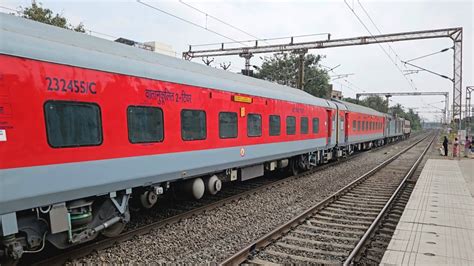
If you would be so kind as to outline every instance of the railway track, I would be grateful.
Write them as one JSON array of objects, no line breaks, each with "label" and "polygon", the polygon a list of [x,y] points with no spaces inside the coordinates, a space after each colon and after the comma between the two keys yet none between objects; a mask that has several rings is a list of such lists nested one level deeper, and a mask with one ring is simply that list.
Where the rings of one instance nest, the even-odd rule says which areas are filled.
[{"label": "railway track", "polygon": [[[367,244],[372,238],[383,220],[388,227],[388,222],[393,222],[386,214],[393,208],[400,208],[404,201],[408,201],[411,184],[407,185],[407,181],[413,174],[434,140],[436,136],[429,135],[416,142],[393,156],[321,202],[310,208],[293,219],[269,233],[222,262],[223,265],[250,264],[290,263],[341,264],[348,265],[357,261],[368,249]],[[372,241],[375,245],[378,241]]]}]

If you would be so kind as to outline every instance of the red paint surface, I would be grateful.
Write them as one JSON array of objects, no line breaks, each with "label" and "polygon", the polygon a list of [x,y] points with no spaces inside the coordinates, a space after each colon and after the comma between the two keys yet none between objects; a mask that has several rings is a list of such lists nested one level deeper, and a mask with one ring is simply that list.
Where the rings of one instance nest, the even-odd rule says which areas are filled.
[{"label": "red paint surface", "polygon": [[[251,104],[234,102],[231,97],[238,94],[223,91],[154,80],[38,61],[10,56],[0,55],[0,104],[4,111],[0,116],[0,129],[6,129],[8,141],[0,142],[0,169],[117,158],[230,147],[310,139],[328,137],[327,109],[320,107],[254,96]],[[53,148],[48,145],[47,139],[43,106],[48,100],[59,100],[97,103],[101,109],[103,143],[99,146],[68,148]],[[163,143],[131,144],[128,139],[126,108],[131,105],[154,106],[162,107],[165,127]],[[200,109],[206,111],[207,121],[207,139],[195,141],[182,141],[180,115],[181,109]],[[85,94],[57,91],[48,91],[46,77],[62,78],[66,80],[79,80],[96,83],[97,94]],[[238,137],[231,139],[220,139],[218,129],[218,113],[222,111],[232,111],[238,113]],[[174,92],[180,94],[184,92],[192,96],[192,102],[166,102],[159,105],[157,100],[151,100],[145,97],[145,89]],[[245,107],[245,114],[253,113],[262,114],[262,137],[247,137],[247,117],[240,117],[241,107]],[[281,136],[269,136],[269,114],[281,116]],[[286,116],[296,116],[296,135],[286,135]],[[351,127],[353,119],[365,119],[374,121],[383,119],[360,114],[350,114],[347,122]],[[300,117],[309,117],[309,134],[300,134]],[[319,134],[312,134],[312,120],[315,116],[319,118]],[[382,128],[367,133],[383,132]],[[350,130],[350,134],[364,134]]]}]

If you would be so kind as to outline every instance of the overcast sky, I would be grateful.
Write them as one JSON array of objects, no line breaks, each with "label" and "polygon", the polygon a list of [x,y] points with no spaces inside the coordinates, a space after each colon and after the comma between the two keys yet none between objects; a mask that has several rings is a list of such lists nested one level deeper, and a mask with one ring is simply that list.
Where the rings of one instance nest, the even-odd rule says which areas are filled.
[{"label": "overcast sky", "polygon": [[[182,0],[193,6],[259,38],[271,38],[321,33],[331,33],[331,39],[369,35],[367,31],[348,7],[343,0],[337,1],[239,1],[235,0],[219,1],[198,1]],[[189,44],[228,42],[225,38],[133,1],[56,1],[42,0],[44,6],[62,14],[74,23],[84,22],[86,29],[119,37],[123,37],[139,41],[157,41],[171,45],[179,58],[183,51],[187,50]],[[363,6],[382,33],[388,33],[456,27],[463,27],[463,105],[466,85],[474,85],[473,74],[473,61],[474,5],[472,1],[387,1],[347,0],[350,6],[369,28],[372,33],[376,34],[377,30],[363,11]],[[345,79],[333,80],[334,88],[342,91],[345,97],[355,97],[355,92],[394,92],[421,91],[449,91],[452,102],[452,81],[424,72],[406,76],[413,80],[414,88],[392,62],[379,45],[369,45],[317,50],[310,50],[311,53],[324,55],[323,65],[331,67],[341,65],[329,74],[354,74]],[[248,40],[252,37],[210,18],[178,1],[156,1],[142,0],[146,3],[210,29],[235,40]],[[402,70],[406,69],[392,51],[392,48],[403,61],[451,47],[453,42],[448,39],[425,40],[392,43],[390,47],[383,43],[385,49]],[[444,108],[443,96],[417,97],[393,97],[391,104],[400,103],[405,107],[417,107],[421,116],[429,120],[439,120],[441,114],[431,113],[440,110],[433,107]],[[451,77],[453,70],[453,51],[449,51],[412,62],[428,69]],[[237,72],[243,67],[244,61],[237,56],[215,58],[215,67],[221,62],[232,62],[231,71]],[[14,9],[30,5],[31,1],[25,0],[12,1],[8,0],[0,0],[1,6]],[[324,36],[313,36],[294,40],[299,41],[315,40],[325,38]],[[261,61],[258,54],[252,60],[252,64],[259,65]],[[201,62],[198,58],[194,62]]]}]

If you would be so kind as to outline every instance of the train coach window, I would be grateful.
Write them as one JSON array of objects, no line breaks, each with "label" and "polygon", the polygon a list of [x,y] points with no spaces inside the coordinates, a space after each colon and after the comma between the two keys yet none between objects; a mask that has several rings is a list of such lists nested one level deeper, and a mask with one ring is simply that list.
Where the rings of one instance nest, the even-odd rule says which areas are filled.
[{"label": "train coach window", "polygon": [[354,120],[352,124],[352,130],[355,131],[356,131],[356,123],[358,123]]},{"label": "train coach window", "polygon": [[296,134],[296,118],[293,116],[287,116],[286,121],[286,134],[288,135],[292,135]]},{"label": "train coach window", "polygon": [[361,125],[360,121],[357,121],[357,131],[360,131],[361,129]]},{"label": "train coach window", "polygon": [[182,139],[187,141],[194,140],[201,140],[206,139],[206,115],[204,111],[200,110],[189,110],[185,109],[181,111],[181,129]]},{"label": "train coach window", "polygon": [[300,124],[300,128],[301,134],[308,134],[308,118],[306,117],[301,117]]},{"label": "train coach window", "polygon": [[163,113],[161,109],[156,107],[134,106],[129,106],[127,109],[128,133],[129,141],[132,143],[144,143],[159,142],[163,140]]},{"label": "train coach window", "polygon": [[47,101],[44,106],[48,143],[55,148],[86,146],[91,146],[100,145],[102,142],[102,130],[100,109],[99,106],[93,103],[59,101]]},{"label": "train coach window", "polygon": [[257,137],[262,135],[262,124],[261,115],[257,114],[248,114],[247,119],[247,135],[250,137]]},{"label": "train coach window", "polygon": [[269,118],[269,122],[270,128],[269,135],[272,136],[278,136],[280,135],[281,127],[281,121],[280,116],[276,115],[270,115]]},{"label": "train coach window", "polygon": [[313,128],[312,132],[315,134],[317,134],[319,131],[319,118],[313,118],[312,123],[313,121]]},{"label": "train coach window", "polygon": [[219,134],[220,138],[236,138],[238,134],[237,115],[237,113],[233,112],[220,112],[219,115]]}]

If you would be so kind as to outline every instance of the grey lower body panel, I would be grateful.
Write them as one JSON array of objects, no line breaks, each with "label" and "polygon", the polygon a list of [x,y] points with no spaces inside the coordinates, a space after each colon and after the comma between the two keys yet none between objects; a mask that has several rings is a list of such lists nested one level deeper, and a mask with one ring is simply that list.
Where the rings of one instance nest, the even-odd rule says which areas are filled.
[{"label": "grey lower body panel", "polygon": [[[22,210],[90,196],[106,194],[110,192],[162,182],[177,180],[219,171],[235,167],[240,167],[292,156],[326,147],[326,138],[316,139],[247,146],[240,146],[218,149],[214,149],[146,156],[142,156],[51,165],[19,168],[0,170],[0,214],[8,213]],[[245,149],[245,155],[241,157],[241,148]]]},{"label": "grey lower body panel", "polygon": [[359,135],[353,136],[349,136],[348,141],[346,144],[346,145],[351,144],[365,142],[377,140],[382,139],[384,138],[383,133],[377,133],[377,134]]}]

